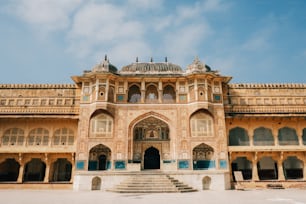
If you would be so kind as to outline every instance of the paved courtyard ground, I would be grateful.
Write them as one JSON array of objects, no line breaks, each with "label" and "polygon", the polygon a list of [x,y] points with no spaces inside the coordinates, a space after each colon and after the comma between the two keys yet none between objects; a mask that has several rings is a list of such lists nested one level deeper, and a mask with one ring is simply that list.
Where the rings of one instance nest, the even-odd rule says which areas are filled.
[{"label": "paved courtyard ground", "polygon": [[83,191],[61,190],[0,190],[0,203],[3,204],[92,204],[96,203],[103,204],[105,203],[110,204],[172,204],[195,204],[199,203],[214,204],[224,203],[229,204],[267,204],[306,204],[306,190],[292,189],[287,189],[283,190],[257,190],[239,191],[235,190],[225,191],[203,191],[191,193],[150,194],[121,194],[98,191]]}]

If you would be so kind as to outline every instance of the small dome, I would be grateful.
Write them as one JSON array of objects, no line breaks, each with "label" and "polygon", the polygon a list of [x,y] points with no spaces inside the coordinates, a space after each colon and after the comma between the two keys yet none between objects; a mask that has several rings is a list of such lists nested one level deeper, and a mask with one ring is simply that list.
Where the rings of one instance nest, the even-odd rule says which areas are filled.
[{"label": "small dome", "polygon": [[156,62],[158,63],[150,62],[137,62],[129,65],[125,66],[121,69],[120,73],[125,74],[180,74],[183,72],[181,66],[166,62]]},{"label": "small dome", "polygon": [[192,64],[188,65],[186,72],[187,73],[203,72],[210,72],[212,71],[210,67],[207,65],[201,62],[198,57],[196,57],[193,62]]},{"label": "small dome", "polygon": [[116,67],[109,62],[109,58],[108,60],[106,54],[105,57],[104,61],[102,61],[102,62],[98,64],[93,67],[92,72],[106,72],[117,73],[117,71],[118,71]]}]

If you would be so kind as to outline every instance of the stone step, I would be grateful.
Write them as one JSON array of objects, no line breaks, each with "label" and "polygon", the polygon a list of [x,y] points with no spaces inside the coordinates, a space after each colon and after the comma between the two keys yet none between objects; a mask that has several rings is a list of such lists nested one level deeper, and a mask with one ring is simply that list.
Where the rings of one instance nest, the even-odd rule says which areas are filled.
[{"label": "stone step", "polygon": [[197,190],[171,177],[159,172],[158,174],[141,174],[133,175],[122,182],[118,185],[113,188],[107,190],[109,191],[121,193],[160,193],[189,192],[193,192]]}]

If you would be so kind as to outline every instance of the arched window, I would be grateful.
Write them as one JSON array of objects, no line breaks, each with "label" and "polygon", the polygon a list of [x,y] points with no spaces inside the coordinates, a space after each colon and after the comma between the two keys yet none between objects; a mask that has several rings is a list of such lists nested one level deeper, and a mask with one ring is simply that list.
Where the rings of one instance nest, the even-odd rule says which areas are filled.
[{"label": "arched window", "polygon": [[57,129],[54,133],[53,141],[53,145],[73,145],[74,143],[74,132],[71,130],[67,128],[60,128],[62,129]]},{"label": "arched window", "polygon": [[215,168],[215,160],[213,160],[214,154],[214,149],[210,146],[204,143],[201,143],[193,149],[193,169],[195,170],[208,169]]},{"label": "arched window", "polygon": [[91,171],[102,170],[106,170],[110,168],[111,154],[111,150],[106,146],[102,144],[100,144],[90,149],[89,156],[88,170]]},{"label": "arched window", "polygon": [[258,176],[260,180],[274,180],[278,178],[277,163],[273,158],[269,156],[264,156],[266,157],[262,157],[257,163],[258,172]]},{"label": "arched window", "polygon": [[149,85],[146,89],[146,102],[156,102],[158,99],[158,92],[156,86],[152,85]]},{"label": "arched window", "polygon": [[190,122],[191,132],[191,136],[196,137],[209,136],[213,136],[214,133],[213,128],[213,120],[211,116],[206,113],[202,112],[198,112],[191,116]]},{"label": "arched window", "polygon": [[108,96],[108,102],[114,102],[114,88],[113,87],[109,87]]},{"label": "arched window", "polygon": [[16,128],[12,128],[5,131],[2,137],[2,145],[23,145],[24,141],[24,131],[22,129]]},{"label": "arched window", "polygon": [[304,128],[303,131],[302,139],[303,141],[303,145],[306,145],[306,128]]},{"label": "arched window", "polygon": [[229,145],[232,146],[248,146],[249,144],[249,137],[246,130],[242,128],[238,127],[231,129],[229,133]]},{"label": "arched window", "polygon": [[113,128],[113,118],[106,114],[102,113],[95,116],[91,119],[91,136],[98,137],[110,137],[112,136]]},{"label": "arched window", "polygon": [[256,146],[265,146],[274,145],[274,139],[272,133],[272,131],[270,129],[262,127],[261,127],[254,130],[254,134],[253,138],[254,142],[253,144]]},{"label": "arched window", "polygon": [[169,128],[167,124],[165,122],[154,117],[149,117],[145,119],[136,124],[134,128],[134,140],[139,140],[137,141],[144,140],[169,140]]},{"label": "arched window", "polygon": [[42,145],[47,146],[49,142],[49,134],[48,130],[47,130],[43,128],[37,128],[30,131],[27,141],[27,144],[31,146],[34,145]]},{"label": "arched window", "polygon": [[278,135],[279,145],[297,145],[299,144],[298,140],[298,137],[296,133],[295,129],[289,128],[290,127],[286,127],[279,129]]},{"label": "arched window", "polygon": [[[243,179],[247,180],[252,179],[252,162],[250,161],[245,157],[238,157],[232,162],[231,166],[232,168],[232,174],[233,176],[235,171],[241,171],[242,173]],[[232,177],[235,178],[234,176]]]},{"label": "arched window", "polygon": [[37,158],[33,158],[32,160],[25,165],[25,169],[23,177],[23,181],[25,182],[32,181],[43,181],[45,176],[45,174],[46,164],[39,159]]},{"label": "arched window", "polygon": [[172,103],[176,101],[176,94],[174,88],[170,85],[168,85],[164,87],[163,92],[163,102],[167,102]]},{"label": "arched window", "polygon": [[52,171],[50,179],[53,182],[61,182],[66,181],[66,182],[70,181],[71,177],[72,165],[66,158],[59,158],[53,163],[52,164]]},{"label": "arched window", "polygon": [[284,170],[284,174],[286,179],[303,179],[303,165],[303,161],[299,159],[295,156],[290,156],[285,160],[284,160],[283,164]]},{"label": "arched window", "polygon": [[17,181],[18,178],[20,165],[19,164],[14,158],[7,158],[4,162],[0,163],[0,182],[4,182]]},{"label": "arched window", "polygon": [[137,85],[133,85],[129,88],[128,95],[128,102],[133,103],[137,103],[141,101],[141,94],[140,89]]}]

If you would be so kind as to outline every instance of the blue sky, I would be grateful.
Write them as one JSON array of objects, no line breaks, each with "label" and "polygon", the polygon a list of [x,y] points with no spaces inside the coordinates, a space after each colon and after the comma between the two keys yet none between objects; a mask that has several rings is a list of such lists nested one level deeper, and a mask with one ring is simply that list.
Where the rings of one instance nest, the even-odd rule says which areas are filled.
[{"label": "blue sky", "polygon": [[111,61],[119,70],[123,66],[134,62],[137,56],[141,62],[149,61],[152,56],[155,61],[163,61],[166,55],[170,62],[177,64],[184,68],[193,61],[195,56],[223,75],[232,76],[232,83],[306,83],[306,0],[184,0],[58,0],[5,0],[0,2],[0,64],[1,68],[0,83],[73,83],[70,77],[74,75],[81,75],[84,70],[88,70],[104,59],[106,53]]}]

